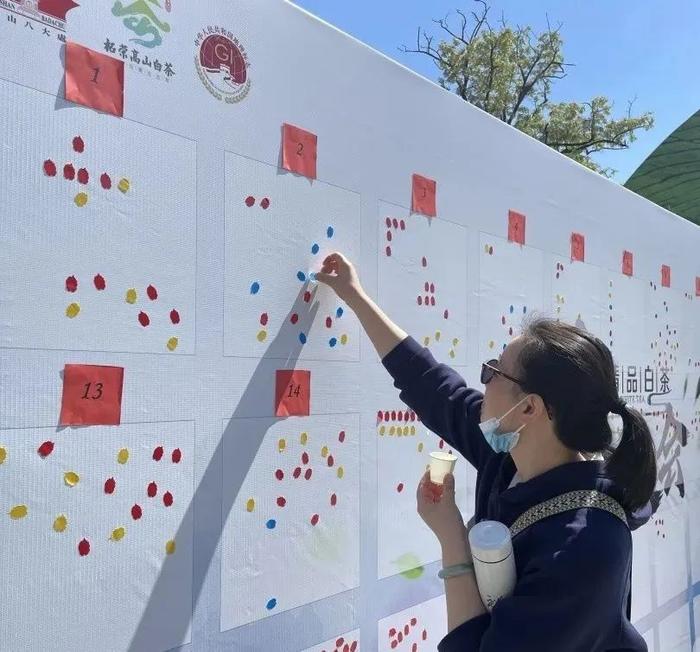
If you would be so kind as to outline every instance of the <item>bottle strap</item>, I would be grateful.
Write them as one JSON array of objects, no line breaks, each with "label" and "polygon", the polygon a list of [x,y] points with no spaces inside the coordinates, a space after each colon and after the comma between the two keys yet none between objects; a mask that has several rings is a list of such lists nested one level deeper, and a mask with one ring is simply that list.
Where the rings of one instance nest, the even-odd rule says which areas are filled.
[{"label": "bottle strap", "polygon": [[541,520],[553,515],[576,509],[589,508],[601,509],[610,513],[619,518],[629,528],[625,511],[617,501],[608,495],[596,490],[577,490],[560,495],[531,507],[520,516],[510,527],[511,539],[527,528]]}]

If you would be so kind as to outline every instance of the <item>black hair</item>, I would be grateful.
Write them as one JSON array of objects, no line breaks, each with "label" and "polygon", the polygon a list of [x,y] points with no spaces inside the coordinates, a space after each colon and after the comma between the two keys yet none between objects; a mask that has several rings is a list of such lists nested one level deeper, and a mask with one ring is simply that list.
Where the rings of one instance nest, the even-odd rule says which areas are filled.
[{"label": "black hair", "polygon": [[[557,437],[567,448],[590,453],[602,452],[605,460],[607,472],[623,490],[623,506],[629,510],[639,508],[648,502],[654,490],[657,476],[655,447],[648,425],[640,412],[626,406],[619,396],[615,380],[615,368],[611,352],[601,340],[582,329],[553,319],[537,318],[525,324],[523,335],[523,345],[518,358],[519,374],[523,391],[541,396],[554,423]],[[612,447],[613,435],[608,418],[610,411],[622,417],[623,428],[619,443]]]}]

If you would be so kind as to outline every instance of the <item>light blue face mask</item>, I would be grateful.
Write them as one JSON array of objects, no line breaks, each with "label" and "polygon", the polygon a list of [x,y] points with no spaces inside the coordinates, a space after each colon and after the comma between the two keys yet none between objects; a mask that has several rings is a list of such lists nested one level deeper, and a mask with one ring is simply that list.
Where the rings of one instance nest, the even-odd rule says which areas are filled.
[{"label": "light blue face mask", "polygon": [[506,453],[511,451],[517,444],[520,436],[520,431],[526,426],[524,424],[514,432],[497,433],[503,419],[507,416],[530,396],[526,396],[505,413],[501,418],[492,418],[480,423],[479,426],[487,442],[496,453]]}]

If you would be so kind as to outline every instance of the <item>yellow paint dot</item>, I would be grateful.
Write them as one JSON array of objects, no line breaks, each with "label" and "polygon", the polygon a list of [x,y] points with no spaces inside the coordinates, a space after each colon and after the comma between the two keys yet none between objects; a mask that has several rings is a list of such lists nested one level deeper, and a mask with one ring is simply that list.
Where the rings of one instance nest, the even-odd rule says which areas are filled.
[{"label": "yellow paint dot", "polygon": [[166,542],[165,549],[167,554],[170,555],[175,553],[176,548],[176,544],[175,540],[170,540]]},{"label": "yellow paint dot", "polygon": [[488,345],[490,349],[493,349],[494,345],[495,347],[495,343],[492,339],[490,342],[489,340],[489,345]]},{"label": "yellow paint dot", "polygon": [[73,471],[69,471],[64,474],[64,481],[66,485],[72,487],[78,484],[80,480],[79,475]]},{"label": "yellow paint dot", "polygon": [[7,457],[7,452],[5,448],[4,447],[0,447],[0,464],[4,463]]},{"label": "yellow paint dot", "polygon": [[118,453],[117,459],[118,463],[122,464],[126,464],[129,458],[129,453],[128,449],[124,448],[122,448]]},{"label": "yellow paint dot", "polygon": [[405,436],[407,436],[409,434],[410,430],[409,426],[405,426],[403,430],[404,437]]},{"label": "yellow paint dot", "polygon": [[325,458],[328,456],[329,451],[327,446],[324,446],[321,450],[321,455],[324,459]]},{"label": "yellow paint dot", "polygon": [[488,255],[489,250],[489,246],[487,243],[484,248],[485,253],[487,253]]},{"label": "yellow paint dot", "polygon": [[75,196],[74,200],[75,204],[79,207],[83,207],[87,202],[88,201],[88,197],[86,193],[82,192],[80,192]]},{"label": "yellow paint dot", "polygon": [[60,533],[65,531],[67,527],[67,518],[63,515],[58,515],[54,521],[53,526],[54,531]]},{"label": "yellow paint dot", "polygon": [[119,541],[124,538],[125,532],[125,528],[123,527],[119,527],[115,529],[112,532],[110,539],[114,541]]},{"label": "yellow paint dot", "polygon": [[452,348],[451,350],[450,348],[449,355],[451,358],[455,358],[455,352]]},{"label": "yellow paint dot", "polygon": [[441,332],[440,331],[436,331],[435,336],[436,341],[439,341],[441,336]]},{"label": "yellow paint dot", "polygon": [[171,337],[167,342],[166,346],[170,351],[174,351],[177,348],[179,341],[177,337]]},{"label": "yellow paint dot", "polygon": [[418,444],[418,452],[422,452],[424,447],[423,443],[422,442]]},{"label": "yellow paint dot", "polygon": [[347,334],[342,334],[340,340],[340,341],[342,345],[346,345],[348,341],[348,337]]},{"label": "yellow paint dot", "polygon": [[79,304],[74,302],[69,305],[66,309],[66,316],[71,319],[75,317],[79,314],[80,310],[80,308]]},{"label": "yellow paint dot", "polygon": [[130,183],[127,178],[123,178],[119,181],[118,185],[118,189],[123,193],[125,193],[129,191],[130,187]]},{"label": "yellow paint dot", "polygon": [[424,338],[424,346],[429,346],[430,341],[430,337],[426,336]]},{"label": "yellow paint dot", "polygon": [[249,498],[246,504],[246,510],[249,512],[253,512],[255,508],[255,501],[253,498]]},{"label": "yellow paint dot", "polygon": [[125,299],[127,303],[132,304],[136,303],[138,296],[136,290],[133,288],[131,288],[127,290]]},{"label": "yellow paint dot", "polygon": [[459,340],[458,338],[454,338],[452,342],[452,343],[454,347],[458,346],[459,342]]},{"label": "yellow paint dot", "polygon": [[415,426],[411,426],[411,434],[412,436],[416,434],[416,430]]},{"label": "yellow paint dot", "polygon": [[339,466],[337,472],[337,477],[340,479],[342,479],[344,475],[344,470],[342,466]]},{"label": "yellow paint dot", "polygon": [[13,519],[20,519],[26,517],[28,512],[26,505],[17,505],[12,507],[9,512],[9,516]]},{"label": "yellow paint dot", "polygon": [[308,433],[306,432],[302,432],[300,436],[300,442],[302,445],[306,445],[308,441]]},{"label": "yellow paint dot", "polygon": [[283,452],[286,448],[286,440],[282,438],[283,439],[279,439],[278,444],[278,448],[279,452]]},{"label": "yellow paint dot", "polygon": [[383,436],[385,434],[386,430],[385,426],[380,426],[379,430],[379,434]]},{"label": "yellow paint dot", "polygon": [[257,334],[257,339],[259,342],[263,342],[266,340],[267,336],[267,331],[263,330],[260,330]]},{"label": "yellow paint dot", "polygon": [[396,430],[395,426],[391,426],[389,430],[389,435],[392,436],[394,435]]}]

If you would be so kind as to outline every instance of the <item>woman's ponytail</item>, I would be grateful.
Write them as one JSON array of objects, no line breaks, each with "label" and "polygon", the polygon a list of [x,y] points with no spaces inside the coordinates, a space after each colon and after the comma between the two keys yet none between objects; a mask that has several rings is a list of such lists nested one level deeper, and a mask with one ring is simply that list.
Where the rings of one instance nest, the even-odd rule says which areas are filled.
[{"label": "woman's ponytail", "polygon": [[650,430],[644,418],[639,411],[627,407],[624,402],[617,400],[610,411],[622,417],[623,427],[621,439],[607,462],[607,470],[610,475],[624,490],[624,506],[631,510],[639,508],[646,504],[654,492],[657,475],[655,447]]}]

